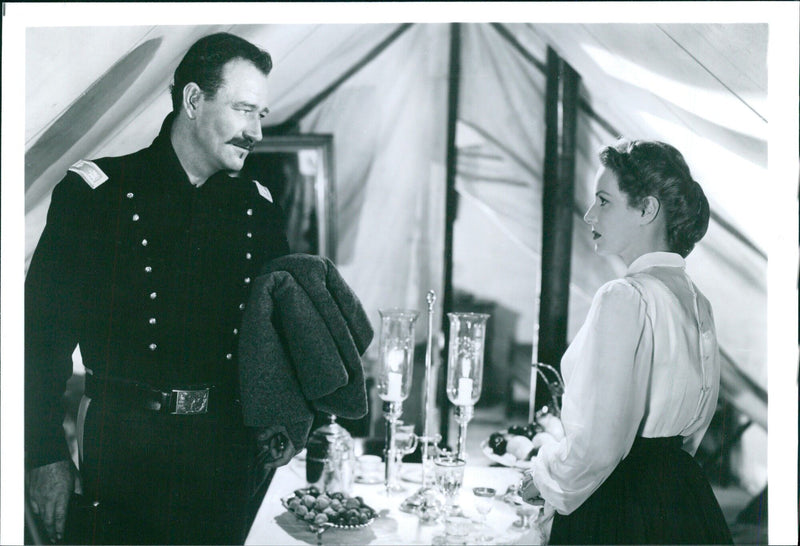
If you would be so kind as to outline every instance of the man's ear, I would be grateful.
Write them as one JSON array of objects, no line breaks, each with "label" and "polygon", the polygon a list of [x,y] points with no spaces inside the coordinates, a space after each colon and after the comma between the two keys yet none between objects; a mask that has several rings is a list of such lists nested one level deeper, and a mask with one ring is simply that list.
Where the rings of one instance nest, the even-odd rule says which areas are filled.
[{"label": "man's ear", "polygon": [[649,224],[657,218],[660,211],[660,202],[655,196],[648,196],[643,199],[641,209],[641,225]]},{"label": "man's ear", "polygon": [[183,98],[182,107],[189,119],[195,119],[198,107],[203,97],[203,93],[199,86],[195,82],[191,82],[183,87]]}]

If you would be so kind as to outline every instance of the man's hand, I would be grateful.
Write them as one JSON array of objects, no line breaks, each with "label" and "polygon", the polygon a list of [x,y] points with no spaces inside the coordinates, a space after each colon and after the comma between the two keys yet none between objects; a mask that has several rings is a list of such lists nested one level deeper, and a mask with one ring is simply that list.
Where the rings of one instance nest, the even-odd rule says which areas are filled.
[{"label": "man's hand", "polygon": [[41,518],[49,538],[52,542],[63,539],[68,502],[73,491],[75,478],[71,461],[65,460],[34,468],[29,472],[29,501],[33,512]]},{"label": "man's hand", "polygon": [[274,426],[260,429],[256,432],[256,440],[259,450],[258,463],[268,467],[278,467],[287,464],[297,452],[284,427],[282,426]]}]

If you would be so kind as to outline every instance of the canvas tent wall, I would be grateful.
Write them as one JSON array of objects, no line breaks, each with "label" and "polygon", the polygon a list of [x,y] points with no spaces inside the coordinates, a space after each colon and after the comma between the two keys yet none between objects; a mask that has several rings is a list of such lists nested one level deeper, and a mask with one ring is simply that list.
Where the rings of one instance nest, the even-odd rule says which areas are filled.
[{"label": "canvas tent wall", "polygon": [[[514,310],[513,339],[531,341],[536,323],[541,244],[544,62],[550,46],[582,76],[571,279],[569,337],[575,334],[599,285],[623,271],[621,264],[594,255],[581,217],[591,200],[597,148],[619,136],[662,139],[679,147],[709,196],[714,214],[708,234],[688,260],[689,272],[713,304],[724,356],[723,395],[755,423],[738,452],[741,480],[755,492],[766,480],[764,437],[766,425],[766,198],[752,193],[752,182],[766,179],[766,25],[562,25],[520,24],[461,24],[461,75],[457,113],[457,190],[460,197],[453,252],[455,287]],[[233,31],[270,51],[274,59],[269,126],[297,117],[300,132],[333,134],[336,152],[338,266],[377,323],[377,309],[395,306],[423,309],[427,289],[441,291],[443,282],[447,111],[450,24],[263,25],[29,28],[26,37],[26,254],[29,259],[43,227],[51,189],[76,159],[123,154],[150,144],[170,106],[167,90],[173,69],[189,45],[200,36],[217,31]]]}]

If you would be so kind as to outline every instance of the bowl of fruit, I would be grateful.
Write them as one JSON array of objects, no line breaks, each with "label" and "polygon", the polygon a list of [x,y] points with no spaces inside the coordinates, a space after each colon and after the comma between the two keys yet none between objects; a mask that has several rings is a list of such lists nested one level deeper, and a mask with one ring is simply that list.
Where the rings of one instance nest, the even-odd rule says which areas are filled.
[{"label": "bowl of fruit", "polygon": [[505,429],[494,432],[485,440],[481,444],[481,448],[485,456],[494,462],[509,467],[524,469],[532,467],[533,459],[542,445],[549,441],[560,441],[564,436],[563,428],[559,419],[554,414],[544,413],[538,415],[533,423],[529,423],[522,425],[513,425]]},{"label": "bowl of fruit", "polygon": [[377,516],[376,511],[364,503],[360,496],[352,497],[341,492],[321,492],[314,485],[306,488],[295,490],[293,495],[281,499],[283,506],[298,518],[307,522],[313,531],[320,532],[327,528],[356,529],[369,526]]}]

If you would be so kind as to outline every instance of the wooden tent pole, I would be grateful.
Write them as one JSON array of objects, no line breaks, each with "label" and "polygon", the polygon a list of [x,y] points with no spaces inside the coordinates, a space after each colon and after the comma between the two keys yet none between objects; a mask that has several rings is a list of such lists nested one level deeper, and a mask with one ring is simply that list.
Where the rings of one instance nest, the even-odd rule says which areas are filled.
[{"label": "wooden tent pole", "polygon": [[445,341],[440,360],[443,364],[439,371],[437,395],[437,404],[440,409],[440,434],[445,445],[449,445],[449,419],[450,411],[446,391],[446,364],[449,342],[449,320],[446,314],[454,310],[454,298],[452,281],[453,267],[453,238],[454,224],[457,216],[458,200],[456,189],[457,154],[456,145],[456,130],[460,84],[461,58],[461,27],[459,23],[451,23],[450,30],[447,133],[446,148],[446,184],[444,254],[444,274],[442,306],[442,330],[445,336]]},{"label": "wooden tent pole", "polygon": [[[542,246],[538,349],[537,360],[560,369],[560,359],[567,347],[567,327],[571,260],[577,120],[580,75],[552,49],[548,47],[547,56],[547,74],[545,103],[545,148],[542,229]],[[537,400],[547,400],[547,393],[543,391],[542,382],[537,382]]]}]

